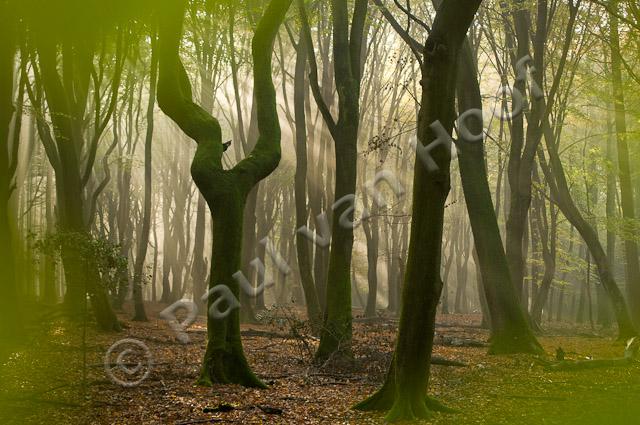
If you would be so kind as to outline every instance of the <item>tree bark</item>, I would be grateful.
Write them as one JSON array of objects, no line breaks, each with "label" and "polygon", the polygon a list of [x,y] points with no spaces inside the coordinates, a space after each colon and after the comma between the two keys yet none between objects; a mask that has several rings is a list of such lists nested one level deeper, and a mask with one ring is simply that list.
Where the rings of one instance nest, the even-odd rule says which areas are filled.
[{"label": "tree bark", "polygon": [[[515,293],[518,300],[522,298],[525,263],[523,248],[527,218],[531,199],[531,175],[536,149],[539,139],[525,137],[524,124],[524,115],[520,113],[514,113],[511,128],[511,140],[507,170],[507,176],[510,190],[509,209],[506,222],[506,254],[512,281],[515,288]],[[519,1],[513,6],[517,9],[513,12],[513,28],[516,44],[516,55],[512,57],[512,68],[517,72],[516,62],[529,55],[530,25],[529,13],[524,2]],[[526,90],[526,79],[517,78],[513,88],[523,95]],[[511,31],[507,25],[504,31]],[[537,109],[535,105],[532,105],[532,110]],[[514,111],[516,107],[514,99],[513,107]],[[538,22],[540,26],[546,22]],[[530,132],[526,131],[528,137]]]},{"label": "tree bark", "polygon": [[[55,136],[49,133],[43,122],[39,123],[38,130],[49,160],[56,174],[56,193],[59,231],[65,236],[80,235],[90,239],[90,225],[95,211],[92,205],[99,192],[94,192],[92,200],[85,195],[86,183],[90,174],[92,162],[82,165],[78,154],[80,147],[85,145],[83,126],[85,122],[83,105],[87,102],[87,91],[63,85],[58,68],[58,40],[43,32],[36,32],[34,36],[40,73],[37,83],[42,85],[51,117]],[[73,317],[80,318],[84,313],[85,295],[89,295],[98,326],[102,330],[120,330],[120,325],[110,303],[97,270],[91,267],[87,268],[88,260],[78,247],[65,243],[62,247],[61,256],[64,267],[67,289],[65,296],[65,304]],[[77,55],[85,60],[92,59],[92,52],[84,50],[86,46],[72,46],[63,41],[62,60],[66,78],[89,79],[87,64],[73,64],[74,59],[69,52],[78,49]],[[112,84],[118,85],[119,77],[116,73]],[[95,129],[94,140],[98,137],[100,129]]]},{"label": "tree bark", "polygon": [[363,42],[366,38],[365,27],[367,12],[367,0],[356,0],[350,26],[348,4],[347,0],[332,0],[334,78],[338,95],[339,108],[337,121],[334,121],[328,108],[321,95],[317,80],[317,70],[309,26],[303,2],[299,2],[299,9],[304,15],[303,20],[305,41],[310,51],[311,79],[313,94],[334,141],[335,153],[335,188],[334,195],[338,205],[334,204],[333,212],[336,219],[332,220],[331,243],[327,276],[325,320],[315,358],[317,362],[322,362],[335,355],[342,357],[351,357],[352,318],[351,311],[351,285],[350,276],[354,225],[342,225],[342,216],[348,220],[353,222],[353,211],[349,212],[350,202],[344,202],[346,196],[355,196],[357,168],[357,145],[359,121],[359,106]]},{"label": "tree bark", "polygon": [[540,196],[536,196],[533,210],[541,241],[542,254],[544,265],[544,272],[540,286],[531,308],[531,317],[539,327],[542,322],[542,312],[545,307],[550,304],[549,299],[549,295],[555,274],[556,268],[556,255],[557,225],[557,213],[552,205],[548,214],[544,199]]},{"label": "tree bark", "polygon": [[[450,188],[450,146],[440,146],[428,152],[437,166],[437,170],[427,170],[419,152],[416,156],[414,176],[412,222],[398,337],[394,356],[385,382],[378,392],[355,407],[364,410],[388,410],[386,419],[390,421],[422,419],[431,416],[430,408],[435,404],[428,401],[425,393],[428,383],[435,325],[435,314],[443,285],[440,276],[443,225],[445,204]],[[452,133],[455,111],[455,92],[458,54],[466,33],[481,1],[446,0],[438,9],[432,28],[425,45],[422,75],[422,94],[420,111],[418,119],[418,140],[424,147],[436,140],[437,135],[429,128],[432,123],[439,122],[448,134]]]},{"label": "tree bark", "polygon": [[[254,97],[256,102],[259,136],[252,153],[229,170],[222,169],[223,147],[219,122],[192,101],[191,87],[179,55],[185,0],[164,5],[161,15],[159,50],[160,78],[158,84],[158,101],[161,108],[197,145],[191,168],[191,173],[196,185],[206,200],[211,212],[213,223],[213,245],[209,288],[213,290],[222,285],[226,286],[237,300],[239,296],[239,285],[232,275],[241,269],[242,233],[243,212],[248,195],[258,182],[267,176],[277,167],[281,157],[280,143],[281,135],[276,106],[276,95],[271,76],[271,63],[274,39],[292,0],[271,0],[256,28],[252,42],[252,52],[254,71]],[[212,314],[207,316],[208,340],[199,382],[210,386],[213,382],[241,384],[245,386],[265,388],[265,386],[252,372],[245,357],[240,336],[240,314],[235,308],[222,317]],[[214,294],[207,299],[210,310],[221,297]]]},{"label": "tree bark", "polygon": [[[627,141],[627,130],[624,93],[622,79],[618,24],[618,16],[614,13],[609,13],[610,30],[609,37],[611,49],[611,66],[613,91],[615,126],[616,133],[621,206],[623,218],[627,224],[625,228],[624,249],[626,259],[625,266],[627,300],[631,317],[637,327],[640,326],[640,261],[637,243],[634,239],[638,232],[638,228],[635,224],[635,214],[634,197],[630,166],[629,149]],[[613,7],[618,11],[618,0],[613,0]]]},{"label": "tree bark", "polygon": [[[466,140],[461,136],[457,142],[458,160],[464,194],[479,262],[487,304],[490,313],[491,335],[490,352],[495,354],[521,352],[540,352],[541,348],[530,327],[516,292],[517,285],[513,285],[506,255],[503,246],[489,188],[484,156],[484,148],[482,140]],[[464,112],[473,109],[480,110],[482,104],[478,82],[470,47],[465,42],[459,61],[460,65],[460,77],[458,81],[458,95],[459,109]],[[476,118],[465,122],[471,134],[478,135],[482,133],[482,121]]]},{"label": "tree bark", "polygon": [[[308,216],[306,188],[307,184],[307,132],[305,104],[305,75],[308,49],[302,37],[296,46],[296,58],[294,82],[295,147],[296,159],[295,184],[296,229],[307,225]],[[322,324],[322,318],[318,296],[313,278],[311,256],[309,249],[309,242],[302,233],[296,232],[296,247],[298,268],[303,289],[308,318],[314,334],[319,336]]]}]

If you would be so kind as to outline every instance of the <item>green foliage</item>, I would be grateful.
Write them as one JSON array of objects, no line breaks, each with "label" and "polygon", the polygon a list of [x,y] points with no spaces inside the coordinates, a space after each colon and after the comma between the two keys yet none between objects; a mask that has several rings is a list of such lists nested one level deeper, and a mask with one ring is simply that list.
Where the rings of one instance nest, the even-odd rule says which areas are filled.
[{"label": "green foliage", "polygon": [[59,259],[64,249],[72,249],[78,251],[82,257],[86,262],[86,267],[96,269],[100,277],[100,282],[107,290],[115,290],[123,276],[127,276],[128,270],[128,263],[127,258],[121,255],[119,246],[114,244],[103,238],[95,238],[88,234],[75,232],[56,232],[39,239],[33,234],[29,235],[32,247],[36,250],[46,255]]}]

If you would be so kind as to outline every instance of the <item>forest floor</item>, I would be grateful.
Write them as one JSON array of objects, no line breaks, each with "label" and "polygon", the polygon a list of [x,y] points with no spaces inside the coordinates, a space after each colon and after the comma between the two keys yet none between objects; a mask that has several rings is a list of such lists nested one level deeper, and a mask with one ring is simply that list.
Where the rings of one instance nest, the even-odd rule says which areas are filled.
[{"label": "forest floor", "polygon": [[[312,353],[317,341],[304,333],[304,325],[291,310],[276,310],[263,315],[262,324],[242,325],[243,341],[247,356],[254,370],[270,387],[264,391],[220,384],[210,388],[195,385],[205,345],[205,325],[202,317],[188,329],[189,343],[180,343],[166,322],[158,317],[160,305],[150,305],[148,310],[151,321],[144,323],[130,321],[131,314],[120,315],[125,327],[124,332],[101,334],[88,327],[84,339],[80,330],[72,332],[62,324],[52,325],[0,360],[0,424],[196,424],[200,423],[259,424],[384,424],[383,415],[353,411],[349,407],[374,391],[383,380],[393,348],[397,322],[389,317],[367,322],[357,318],[354,325],[354,364],[342,367],[315,367],[311,365]],[[488,355],[485,345],[489,332],[480,328],[478,315],[439,315],[434,355],[466,363],[463,367],[433,365],[429,393],[460,413],[435,413],[429,424],[640,424],[640,365],[565,372],[545,370],[536,357],[528,355]],[[613,340],[611,333],[555,323],[545,325],[547,332],[540,339],[550,359],[560,346],[568,359],[608,359],[622,357],[624,344]],[[131,381],[149,372],[145,380],[132,388],[114,384],[105,371],[105,354],[113,344],[124,338],[136,339],[148,348],[152,361],[138,369],[133,351],[121,358],[129,369],[113,376]]]}]

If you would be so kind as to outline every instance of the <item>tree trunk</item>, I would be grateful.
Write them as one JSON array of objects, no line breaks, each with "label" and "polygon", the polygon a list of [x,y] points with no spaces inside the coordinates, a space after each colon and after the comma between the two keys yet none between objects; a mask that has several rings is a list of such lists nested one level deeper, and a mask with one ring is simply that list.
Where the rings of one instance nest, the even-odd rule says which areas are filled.
[{"label": "tree trunk", "polygon": [[0,1],[0,269],[3,275],[1,288],[2,294],[0,298],[0,339],[3,343],[19,333],[18,326],[22,322],[17,316],[18,290],[16,278],[15,261],[13,250],[13,240],[10,217],[9,199],[11,195],[11,184],[12,174],[10,170],[10,126],[14,113],[13,96],[15,44],[15,21],[11,4],[7,1]]},{"label": "tree trunk", "polygon": [[[57,302],[56,279],[56,264],[54,259],[51,254],[43,253],[44,261],[43,268],[44,266],[43,280],[44,290],[42,300],[48,304],[53,304]],[[47,163],[46,168],[46,176],[47,176],[45,200],[46,204],[45,210],[46,226],[46,235],[52,235],[55,228],[53,205],[53,186],[54,184],[51,169]]]},{"label": "tree trunk", "polygon": [[610,25],[611,66],[612,76],[618,161],[618,169],[620,189],[622,215],[627,227],[624,234],[631,235],[626,237],[624,243],[626,260],[625,264],[626,286],[627,298],[631,317],[637,327],[640,327],[640,261],[637,243],[633,238],[638,232],[638,228],[634,223],[636,219],[629,153],[627,138],[627,130],[624,94],[622,79],[618,24],[618,0],[611,2],[617,13],[608,13]]},{"label": "tree trunk", "polygon": [[[606,218],[607,222],[606,231],[606,253],[611,268],[615,264],[616,254],[616,234],[612,225],[617,216],[616,211],[616,170],[614,157],[615,151],[614,141],[611,135],[610,115],[608,112],[607,120],[606,159],[610,162],[611,166],[607,168],[606,211]],[[610,302],[602,284],[598,284],[599,313],[598,320],[600,324],[607,328],[612,325],[613,316]],[[607,110],[611,109],[609,104]]]},{"label": "tree trunk", "polygon": [[[512,284],[510,271],[500,235],[496,216],[491,197],[485,164],[483,144],[481,140],[466,140],[462,136],[458,142],[458,160],[464,194],[479,262],[487,304],[490,313],[491,335],[490,353],[540,352],[541,348],[532,331],[520,304],[516,292],[516,286]],[[474,109],[481,110],[481,97],[474,63],[468,43],[464,43],[460,59],[460,78],[458,82],[458,93],[459,109],[463,111]],[[465,122],[472,135],[482,134],[482,121],[476,117]]]},{"label": "tree trunk", "polygon": [[466,292],[468,272],[468,261],[470,256],[468,238],[469,238],[468,231],[468,227],[461,223],[462,229],[458,246],[458,251],[456,257],[456,280],[457,282],[454,309],[455,307],[455,313],[462,314],[467,312],[466,299]]},{"label": "tree trunk", "polygon": [[557,212],[556,214],[552,205],[550,209],[550,223],[547,215],[547,211],[544,199],[536,195],[534,208],[535,220],[538,227],[538,233],[541,240],[543,263],[544,261],[544,274],[536,296],[533,302],[531,310],[531,317],[539,327],[542,322],[542,311],[549,302],[549,295],[555,274],[556,268],[556,249],[557,227]]},{"label": "tree trunk", "polygon": [[[509,211],[506,222],[506,254],[511,277],[511,281],[515,288],[515,293],[518,300],[522,298],[525,261],[523,246],[528,212],[531,200],[531,173],[534,160],[537,141],[527,136],[525,141],[524,122],[524,115],[520,113],[514,113],[511,128],[511,140],[507,172],[510,193],[509,206]],[[516,51],[512,65],[516,72],[516,62],[529,54],[530,24],[529,13],[524,3],[516,3],[513,15],[513,30],[517,44]],[[513,89],[524,95],[526,88],[526,79],[517,78]],[[515,99],[512,110],[516,110]],[[506,27],[505,31],[512,31]]]},{"label": "tree trunk", "polygon": [[554,319],[558,322],[562,322],[563,318],[564,300],[564,296],[565,290],[563,287],[559,287],[559,292],[557,308],[556,313],[556,319]]},{"label": "tree trunk", "polygon": [[[361,72],[361,57],[367,8],[367,0],[356,0],[350,29],[348,5],[347,0],[332,0],[334,78],[339,100],[338,119],[335,123],[325,108],[324,119],[328,121],[335,148],[335,203],[333,208],[332,235],[327,276],[325,320],[315,357],[317,362],[322,362],[335,355],[351,358],[352,319],[351,310],[351,285],[350,276],[354,226],[350,223],[343,223],[344,219],[353,223],[353,210],[349,211],[351,202],[345,202],[346,197],[355,197],[357,168],[357,147],[359,120],[359,103]],[[309,30],[305,27],[307,44],[311,44]],[[314,89],[314,94],[318,102],[318,91]]]},{"label": "tree trunk", "polygon": [[163,188],[164,190],[162,207],[163,229],[163,247],[162,254],[163,258],[162,271],[162,293],[160,303],[170,303],[171,299],[171,290],[170,277],[172,266],[176,256],[175,249],[175,239],[172,234],[170,223],[170,213],[172,200],[170,194],[167,180],[164,180]]},{"label": "tree trunk", "polygon": [[[144,268],[149,242],[152,207],[151,203],[152,199],[152,146],[154,125],[153,116],[155,103],[155,99],[157,76],[157,62],[158,62],[156,49],[153,49],[151,59],[149,97],[147,111],[147,127],[145,139],[144,156],[144,199],[142,225],[142,229],[137,241],[138,245],[134,270],[133,287],[134,309],[135,309],[134,320],[139,321],[148,321],[144,306],[142,290],[142,286],[145,274]],[[152,47],[155,47],[156,40],[156,36],[153,34]]]},{"label": "tree trunk", "polygon": [[[365,306],[365,317],[372,318],[376,316],[378,288],[378,278],[377,267],[379,255],[379,222],[378,220],[379,208],[374,198],[371,203],[365,191],[363,194],[363,203],[369,211],[368,217],[361,219],[366,241],[367,263],[367,279],[368,287],[367,298]],[[376,173],[382,170],[380,165],[383,161],[377,160]],[[366,177],[366,162],[362,172],[362,178]]]},{"label": "tree trunk", "polygon": [[480,309],[482,314],[482,318],[481,322],[480,327],[484,329],[491,329],[490,320],[490,314],[487,302],[481,270],[477,253],[476,249],[474,246],[473,251],[474,262],[476,266],[476,285],[479,301]]},{"label": "tree trunk", "polygon": [[[192,101],[190,84],[179,57],[179,47],[182,36],[185,0],[164,5],[161,15],[159,51],[160,76],[158,84],[158,101],[161,108],[197,145],[191,168],[192,177],[210,207],[213,224],[213,235],[210,280],[209,285],[212,295],[208,297],[209,314],[207,318],[208,340],[199,382],[208,385],[217,382],[264,388],[264,384],[253,374],[244,355],[240,334],[240,314],[232,302],[240,296],[239,284],[232,276],[241,269],[243,213],[248,195],[258,182],[270,174],[280,162],[280,129],[276,106],[276,95],[271,76],[271,62],[274,39],[292,0],[272,0],[267,6],[256,28],[252,43],[252,51],[254,70],[254,98],[256,102],[259,136],[252,153],[229,170],[225,170],[222,165],[223,147],[219,122]],[[216,311],[219,300],[226,304],[225,311]],[[233,298],[223,297],[225,293],[231,293]]]},{"label": "tree trunk", "polygon": [[[296,47],[296,60],[294,82],[294,100],[296,156],[295,188],[296,229],[307,225],[308,215],[306,194],[307,178],[307,131],[305,111],[305,75],[308,49],[301,36],[301,38]],[[319,336],[322,324],[322,317],[315,283],[313,278],[311,256],[309,250],[309,242],[302,233],[296,232],[296,250],[301,284],[303,288],[308,318],[314,334]]]},{"label": "tree trunk", "polygon": [[394,222],[390,224],[391,228],[391,237],[390,235],[391,248],[389,253],[390,257],[388,275],[388,303],[387,310],[392,313],[397,313],[399,309],[399,303],[398,292],[399,282],[401,278],[399,274],[399,262],[403,260],[400,257],[401,242],[400,237],[399,224]]},{"label": "tree trunk", "polygon": [[581,235],[590,252],[599,274],[600,280],[611,301],[618,325],[618,335],[620,339],[627,339],[637,334],[628,312],[623,296],[618,287],[611,271],[608,259],[595,231],[584,218],[576,206],[571,197],[568,185],[549,123],[549,121],[543,122],[545,143],[549,157],[549,165],[540,151],[540,164],[550,188],[552,197],[565,216]]},{"label": "tree trunk", "polygon": [[[396,350],[385,382],[378,392],[355,407],[364,410],[389,410],[386,419],[390,421],[422,419],[431,417],[430,408],[434,403],[427,402],[425,391],[428,385],[437,304],[441,294],[442,282],[440,277],[443,223],[445,204],[450,188],[449,166],[450,162],[450,146],[444,144],[428,152],[438,168],[429,170],[422,161],[420,149],[416,156],[413,191],[413,203],[411,233],[403,293],[403,301]],[[463,40],[481,1],[466,1],[450,0],[442,3],[438,10],[430,33],[425,45],[422,75],[422,94],[418,125],[418,140],[424,147],[435,141],[438,136],[429,127],[438,121],[449,135],[452,131],[455,112],[455,89],[458,53]]]}]

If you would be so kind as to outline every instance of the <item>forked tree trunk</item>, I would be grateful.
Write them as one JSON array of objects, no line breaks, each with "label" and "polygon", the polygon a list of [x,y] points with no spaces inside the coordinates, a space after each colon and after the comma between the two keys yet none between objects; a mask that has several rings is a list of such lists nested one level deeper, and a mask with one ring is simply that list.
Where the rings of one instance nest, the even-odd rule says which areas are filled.
[{"label": "forked tree trunk", "polygon": [[311,80],[314,97],[333,138],[335,150],[335,199],[339,204],[334,204],[329,260],[326,289],[326,307],[324,313],[324,324],[315,358],[317,362],[322,362],[333,356],[348,358],[352,356],[351,348],[352,330],[351,297],[352,286],[350,277],[352,250],[354,238],[353,225],[345,224],[342,215],[348,221],[354,221],[350,202],[345,201],[345,196],[355,196],[357,168],[357,146],[359,122],[359,105],[363,43],[368,2],[364,0],[355,0],[350,24],[349,2],[345,0],[332,0],[334,78],[339,102],[338,120],[334,121],[330,111],[321,94],[317,79],[317,68],[309,24],[306,14],[304,2],[300,0],[298,4],[302,16],[304,40],[308,49],[311,68]]},{"label": "forked tree trunk", "polygon": [[[367,2],[363,0],[355,0],[351,30],[348,23],[348,3],[344,0],[332,0],[334,76],[339,99],[339,111],[335,129],[332,133],[335,151],[335,184],[334,199],[338,201],[345,196],[355,194],[356,187],[357,149],[359,119],[360,69],[361,65],[360,61],[364,24],[367,11]],[[348,210],[350,204],[343,202],[334,210],[334,218],[332,222],[332,235],[326,286],[326,308],[325,321],[316,355],[316,361],[322,361],[335,354],[351,356],[352,317],[351,312],[351,286],[350,275],[353,240],[353,227],[342,225],[340,219]],[[348,218],[353,219],[353,214]]]},{"label": "forked tree trunk", "polygon": [[[74,96],[62,83],[57,59],[58,41],[50,38],[47,34],[37,33],[34,37],[36,43],[40,70],[40,82],[44,90],[53,125],[54,138],[41,122],[38,126],[39,134],[56,175],[56,188],[59,231],[65,236],[91,238],[89,230],[90,226],[91,202],[85,194],[87,178],[86,168],[81,163],[76,147],[85,143],[82,132],[82,119],[77,116],[77,110],[71,110],[68,100]],[[86,295],[90,295],[92,308],[99,328],[107,331],[120,330],[120,324],[112,308],[97,270],[79,247],[63,243],[61,254],[67,286],[65,297],[65,304],[73,317],[83,317]],[[67,65],[74,60],[63,55],[63,64]],[[86,60],[93,57],[85,50],[81,56]],[[87,101],[77,94],[77,102]],[[67,46],[64,52],[79,46]],[[114,78],[113,84],[117,85],[118,78]]]},{"label": "forked tree trunk", "polygon": [[[192,177],[210,207],[213,224],[213,244],[209,288],[215,290],[225,285],[237,300],[240,295],[239,285],[232,275],[241,269],[243,211],[249,194],[258,182],[270,174],[278,165],[280,158],[280,129],[276,107],[276,96],[271,77],[271,58],[275,37],[292,0],[271,0],[256,28],[252,43],[252,52],[254,71],[254,96],[257,107],[259,137],[251,154],[229,170],[223,169],[222,162],[223,147],[219,122],[192,101],[191,87],[179,55],[179,47],[182,36],[182,26],[186,1],[182,0],[163,5],[161,12],[159,50],[160,76],[158,84],[158,101],[162,110],[180,126],[182,130],[198,144],[191,167]],[[227,314],[209,314],[207,318],[208,340],[199,382],[210,386],[213,382],[224,383],[235,383],[246,386],[266,387],[252,372],[244,355],[240,334],[240,316],[237,308],[231,308]],[[215,302],[221,299],[220,293],[208,297],[208,307],[215,312]]]},{"label": "forked tree trunk", "polygon": [[[509,209],[506,218],[506,254],[512,283],[514,286],[517,299],[521,300],[523,289],[525,266],[525,257],[523,251],[523,246],[528,212],[531,200],[531,174],[535,156],[537,141],[529,137],[529,130],[525,140],[524,119],[524,114],[518,113],[512,117],[511,132],[511,139],[507,169],[507,173],[509,188]],[[515,2],[513,16],[513,27],[508,26],[505,20],[505,32],[512,32],[511,39],[516,42],[515,51],[512,61],[512,67],[516,72],[516,62],[529,54],[530,26],[530,15],[526,5],[522,2]],[[519,78],[514,83],[514,88],[524,95],[526,88],[526,80]],[[514,101],[513,106],[514,111],[516,106]]]}]

